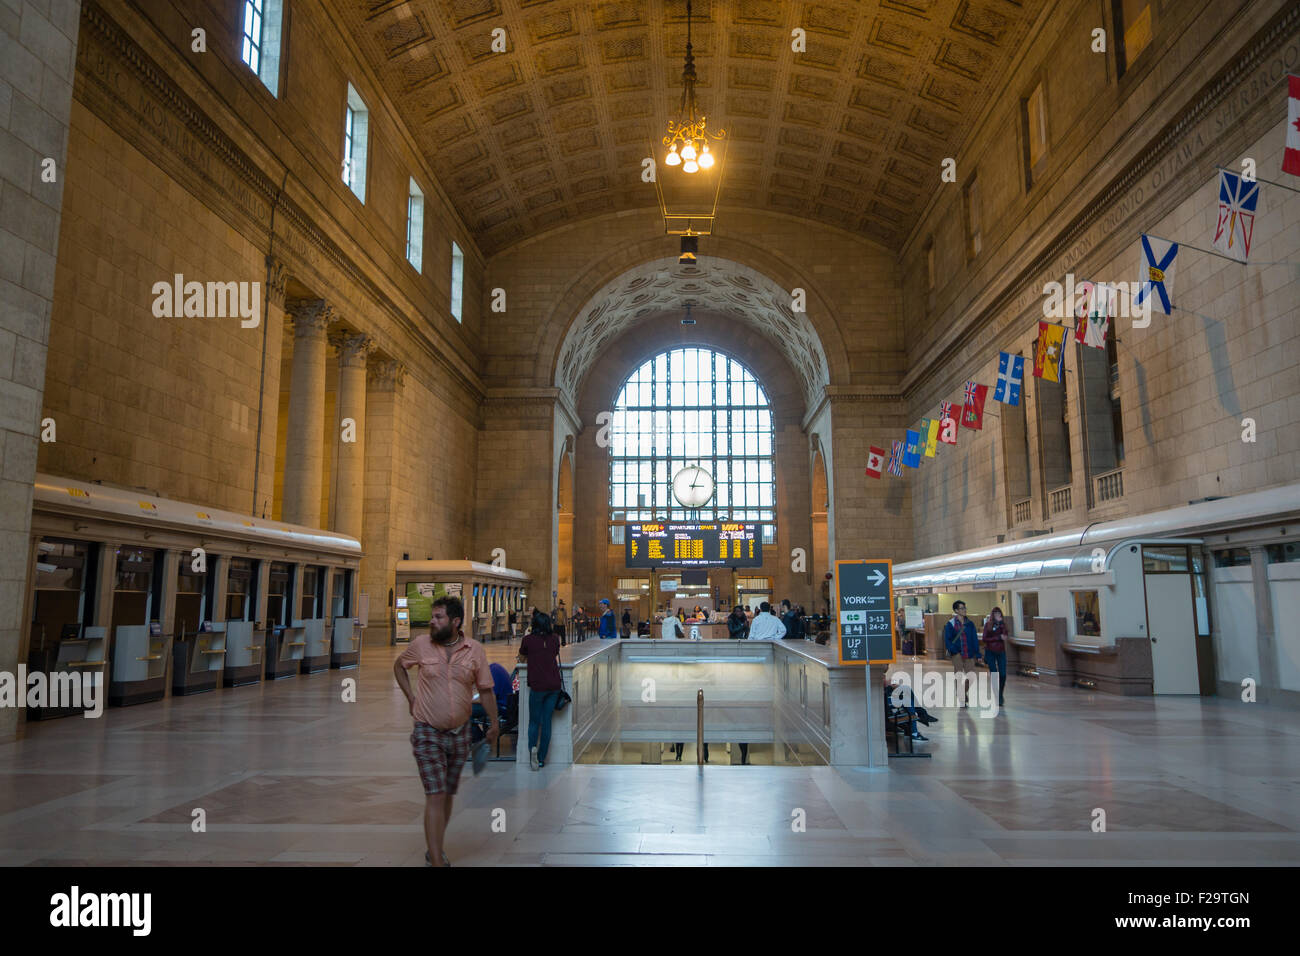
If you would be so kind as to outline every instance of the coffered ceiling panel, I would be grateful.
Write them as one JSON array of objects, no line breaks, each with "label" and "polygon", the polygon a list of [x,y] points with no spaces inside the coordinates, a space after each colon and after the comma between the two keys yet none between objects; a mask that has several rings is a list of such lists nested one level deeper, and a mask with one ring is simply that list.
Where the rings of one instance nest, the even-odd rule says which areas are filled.
[{"label": "coffered ceiling panel", "polygon": [[[685,0],[327,0],[359,45],[487,256],[544,229],[608,211],[656,205],[654,189],[640,179],[642,157],[663,152],[659,138],[679,102],[686,33]],[[845,228],[896,250],[914,226],[943,157],[956,155],[981,109],[1004,75],[1046,0],[694,0],[692,34],[698,77],[697,96],[711,128],[726,128],[730,136],[722,194],[724,202],[752,204]],[[792,51],[791,30],[806,31],[806,50]],[[494,30],[505,30],[506,52],[493,52]]]}]

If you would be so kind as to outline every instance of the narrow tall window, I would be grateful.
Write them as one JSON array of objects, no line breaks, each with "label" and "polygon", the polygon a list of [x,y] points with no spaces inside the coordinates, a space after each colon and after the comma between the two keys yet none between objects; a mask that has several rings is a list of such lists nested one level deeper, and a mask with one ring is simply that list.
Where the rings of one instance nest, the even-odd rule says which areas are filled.
[{"label": "narrow tall window", "polygon": [[406,257],[417,272],[421,272],[423,236],[423,216],[424,196],[412,177],[409,184],[407,219]]},{"label": "narrow tall window", "polygon": [[452,245],[451,268],[451,294],[450,307],[453,317],[459,322],[463,321],[462,311],[463,299],[464,258],[462,251],[453,240]]},{"label": "narrow tall window", "polygon": [[1034,88],[1027,99],[1022,100],[1022,123],[1025,144],[1026,176],[1026,189],[1030,188],[1035,180],[1042,175],[1048,150],[1047,111],[1043,84],[1041,80]]},{"label": "narrow tall window", "polygon": [[283,4],[281,0],[245,0],[241,49],[241,58],[260,79],[273,96],[278,96],[278,85]]},{"label": "narrow tall window", "polygon": [[982,242],[980,212],[980,200],[977,178],[973,175],[963,191],[964,209],[964,215],[967,237],[967,259],[972,259],[979,255],[982,248]]},{"label": "narrow tall window", "polygon": [[1119,77],[1134,63],[1150,43],[1153,35],[1153,15],[1152,4],[1147,0],[1112,0],[1116,38],[1115,45]]},{"label": "narrow tall window", "polygon": [[368,110],[356,90],[349,83],[347,91],[347,104],[345,118],[344,142],[342,176],[344,183],[349,186],[360,201],[364,203],[365,199],[368,135]]}]

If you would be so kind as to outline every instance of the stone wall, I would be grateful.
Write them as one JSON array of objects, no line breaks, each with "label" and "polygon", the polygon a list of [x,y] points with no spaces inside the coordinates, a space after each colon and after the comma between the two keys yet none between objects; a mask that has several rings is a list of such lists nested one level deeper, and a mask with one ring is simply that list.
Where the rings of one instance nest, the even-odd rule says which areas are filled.
[{"label": "stone wall", "polygon": [[[0,671],[15,672],[20,657],[27,591],[30,517],[41,430],[43,381],[45,376],[61,212],[64,202],[69,116],[77,39],[78,2],[51,4],[27,0],[11,0],[0,13],[0,195]],[[0,707],[0,738],[14,731],[18,710]]]},{"label": "stone wall", "polygon": [[[1065,280],[1136,281],[1142,232],[1209,249],[1217,217],[1217,165],[1237,169],[1247,155],[1255,160],[1260,178],[1282,181],[1286,73],[1300,70],[1300,14],[1280,3],[1163,5],[1152,44],[1117,81],[1114,56],[1090,53],[1086,39],[1095,18],[1094,4],[1064,3],[1054,9],[958,161],[958,183],[939,185],[926,216],[904,251],[904,310],[909,372],[903,384],[908,425],[937,413],[940,399],[959,401],[966,378],[991,385],[983,431],[959,430],[959,442],[911,477],[917,558],[983,545],[1036,530],[1065,528],[1180,505],[1206,496],[1238,494],[1291,481],[1300,470],[1294,415],[1300,410],[1300,288],[1293,264],[1300,249],[1300,195],[1263,183],[1249,266],[1232,263],[1184,246],[1176,261],[1173,316],[1156,312],[1145,330],[1121,316],[1115,322],[1124,452],[1121,496],[1103,500],[1095,483],[1106,462],[1097,432],[1110,428],[1106,420],[1084,430],[1084,405],[1097,406],[1097,383],[1080,383],[1080,347],[1068,346],[1065,387],[1032,378],[1033,341],[1043,315],[1044,283]],[[992,399],[999,350],[1025,354],[1031,516],[1017,521],[1014,504],[1022,497],[1023,440],[1017,427],[1002,429],[1003,408]],[[1040,78],[1046,83],[1050,148],[1046,165],[1027,189],[1019,148],[1010,150],[1007,129],[1024,138],[1019,102]],[[982,185],[983,253],[966,262],[960,190],[972,170]],[[1039,427],[1065,401],[1071,472],[1064,494],[1051,476],[1063,461],[1059,429]],[[927,292],[925,244],[935,247],[936,287]],[[1257,441],[1242,442],[1243,419],[1256,421]]]}]

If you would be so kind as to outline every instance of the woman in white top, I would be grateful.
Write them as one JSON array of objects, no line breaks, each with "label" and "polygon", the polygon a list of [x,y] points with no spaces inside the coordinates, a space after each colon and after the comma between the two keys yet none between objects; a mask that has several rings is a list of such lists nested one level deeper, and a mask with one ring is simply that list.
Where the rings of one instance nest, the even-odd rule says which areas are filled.
[{"label": "woman in white top", "polygon": [[678,616],[669,614],[665,616],[663,621],[661,635],[663,639],[673,639],[684,638],[685,634],[683,626]]}]

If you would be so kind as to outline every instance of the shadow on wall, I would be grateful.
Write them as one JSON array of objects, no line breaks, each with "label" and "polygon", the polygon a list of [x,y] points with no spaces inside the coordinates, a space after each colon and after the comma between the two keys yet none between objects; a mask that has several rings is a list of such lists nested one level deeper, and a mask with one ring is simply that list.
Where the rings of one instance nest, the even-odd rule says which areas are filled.
[{"label": "shadow on wall", "polygon": [[1134,362],[1137,381],[1139,406],[1141,414],[1142,427],[1148,447],[1154,447],[1155,439],[1150,411],[1150,403],[1147,384],[1147,377],[1144,365],[1140,361],[1135,359]]},{"label": "shadow on wall", "polygon": [[962,461],[962,473],[961,482],[962,490],[961,507],[962,513],[966,513],[969,507],[969,453],[964,453]]},{"label": "shadow on wall", "polygon": [[[1214,372],[1216,388],[1222,407],[1231,415],[1237,418],[1241,417],[1241,409],[1232,376],[1230,359],[1226,342],[1226,335],[1223,322],[1198,313],[1204,327],[1210,357]],[[1258,292],[1259,297],[1256,301],[1262,302],[1264,298],[1262,286]]]},{"label": "shadow on wall", "polygon": [[885,511],[892,515],[902,515],[906,480],[896,480],[890,482],[884,506]]}]

